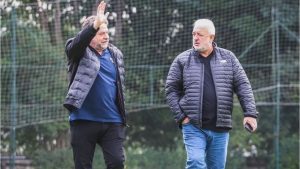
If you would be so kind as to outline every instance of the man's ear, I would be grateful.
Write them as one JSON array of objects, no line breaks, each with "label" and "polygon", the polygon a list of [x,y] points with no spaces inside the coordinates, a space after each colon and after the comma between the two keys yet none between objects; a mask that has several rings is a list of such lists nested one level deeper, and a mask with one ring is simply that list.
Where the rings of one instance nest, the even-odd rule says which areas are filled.
[{"label": "man's ear", "polygon": [[213,42],[215,38],[215,35],[210,35],[210,41]]}]

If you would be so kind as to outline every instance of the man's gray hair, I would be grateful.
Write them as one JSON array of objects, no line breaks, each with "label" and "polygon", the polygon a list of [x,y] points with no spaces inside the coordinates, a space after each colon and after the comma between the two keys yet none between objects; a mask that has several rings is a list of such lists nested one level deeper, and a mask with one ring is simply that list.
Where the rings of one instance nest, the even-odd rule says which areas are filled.
[{"label": "man's gray hair", "polygon": [[[96,17],[97,16],[94,15],[90,16],[85,19],[84,20],[81,26],[81,28],[82,30],[86,28],[91,25],[93,25],[94,21],[95,21]],[[109,20],[105,19],[104,24],[108,25],[108,21]]]},{"label": "man's gray hair", "polygon": [[212,21],[208,19],[198,19],[198,20],[194,22],[194,30],[197,29],[205,29],[210,33],[208,34],[215,35],[215,27]]}]

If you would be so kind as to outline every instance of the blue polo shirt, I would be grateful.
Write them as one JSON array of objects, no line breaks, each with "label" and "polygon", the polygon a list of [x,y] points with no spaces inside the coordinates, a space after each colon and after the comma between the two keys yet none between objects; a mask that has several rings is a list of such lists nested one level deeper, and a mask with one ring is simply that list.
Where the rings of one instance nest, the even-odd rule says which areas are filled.
[{"label": "blue polo shirt", "polygon": [[113,59],[108,49],[103,51],[102,55],[99,55],[100,65],[100,69],[96,78],[83,104],[81,108],[77,110],[70,113],[69,119],[70,121],[77,120],[88,120],[100,122],[108,122],[121,123],[122,119],[118,109],[116,97],[117,97],[117,87],[116,82],[117,76],[116,67]]}]

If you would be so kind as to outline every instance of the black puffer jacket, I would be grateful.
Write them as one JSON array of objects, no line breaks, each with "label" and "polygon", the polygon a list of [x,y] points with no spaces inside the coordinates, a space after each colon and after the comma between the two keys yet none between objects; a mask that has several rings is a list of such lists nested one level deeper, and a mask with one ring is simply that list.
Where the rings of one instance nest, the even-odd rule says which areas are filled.
[{"label": "black puffer jacket", "polygon": [[[202,100],[203,92],[204,70],[204,66],[200,59],[198,54],[193,48],[182,53],[176,57],[171,66],[166,81],[166,96],[169,106],[174,114],[175,121],[180,125],[183,119],[187,116],[190,120],[191,123],[201,128],[202,126]],[[217,99],[217,117],[216,126],[231,129],[232,125],[233,92],[235,91],[242,107],[245,116],[257,117],[255,102],[250,83],[240,63],[233,53],[227,50],[218,47],[214,44],[215,55],[210,61]]]},{"label": "black puffer jacket", "polygon": [[[100,69],[100,62],[98,58],[97,53],[94,49],[89,46],[90,42],[96,34],[97,30],[90,26],[80,32],[76,37],[68,40],[66,46],[66,51],[68,62],[69,89],[63,105],[70,111],[77,109],[81,107],[95,80],[98,73]],[[124,99],[125,83],[124,85],[125,74],[123,56],[122,52],[116,47],[109,43],[108,49],[117,64],[117,87],[118,91],[117,100],[119,110],[125,124],[126,124],[125,111]]]}]

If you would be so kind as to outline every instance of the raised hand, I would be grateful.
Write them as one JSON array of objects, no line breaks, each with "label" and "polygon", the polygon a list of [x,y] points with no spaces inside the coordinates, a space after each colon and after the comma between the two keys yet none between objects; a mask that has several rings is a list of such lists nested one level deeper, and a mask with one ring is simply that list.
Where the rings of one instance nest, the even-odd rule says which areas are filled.
[{"label": "raised hand", "polygon": [[101,24],[106,23],[107,23],[107,18],[109,14],[109,12],[107,12],[104,16],[104,14],[106,7],[106,3],[104,1],[100,1],[102,2],[98,5],[97,12],[97,13],[93,26],[96,30],[97,29],[99,28]]}]

